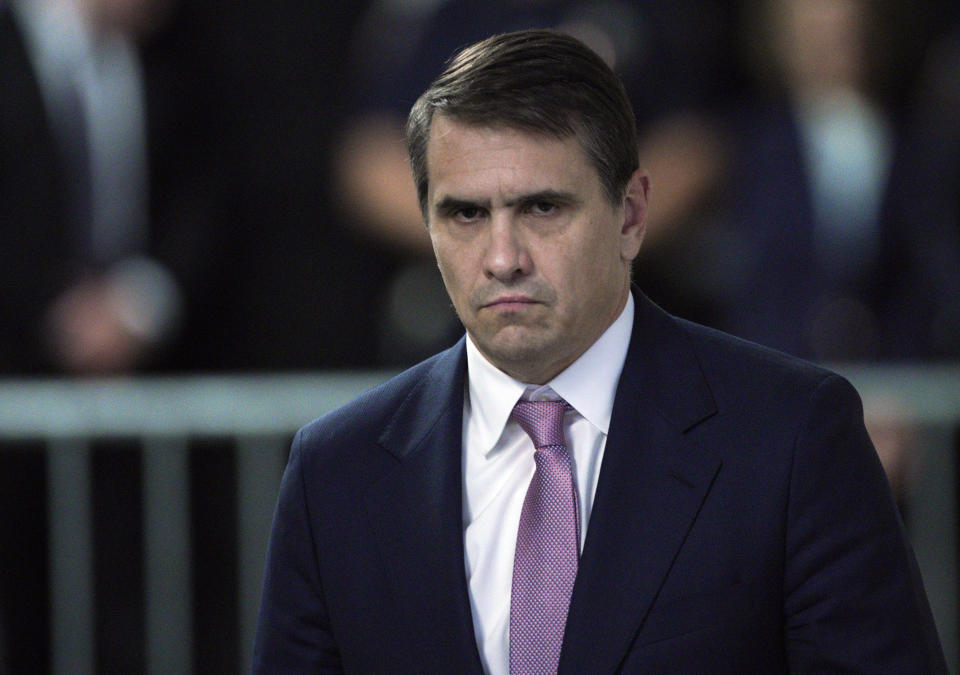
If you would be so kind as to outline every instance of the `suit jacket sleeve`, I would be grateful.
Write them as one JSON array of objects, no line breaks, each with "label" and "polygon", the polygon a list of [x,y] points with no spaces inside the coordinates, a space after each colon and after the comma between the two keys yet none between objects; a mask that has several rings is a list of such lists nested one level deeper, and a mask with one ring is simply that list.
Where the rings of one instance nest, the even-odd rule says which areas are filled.
[{"label": "suit jacket sleeve", "polygon": [[269,545],[254,652],[253,673],[342,673],[338,648],[333,637],[325,602],[304,486],[303,455],[301,449],[303,430],[294,439],[290,458],[283,477]]},{"label": "suit jacket sleeve", "polygon": [[809,401],[808,412],[796,438],[787,513],[784,589],[787,654],[791,672],[856,672],[947,673],[916,563],[910,550],[882,469],[862,421],[862,409],[856,391],[841,377],[831,376],[822,382]]}]

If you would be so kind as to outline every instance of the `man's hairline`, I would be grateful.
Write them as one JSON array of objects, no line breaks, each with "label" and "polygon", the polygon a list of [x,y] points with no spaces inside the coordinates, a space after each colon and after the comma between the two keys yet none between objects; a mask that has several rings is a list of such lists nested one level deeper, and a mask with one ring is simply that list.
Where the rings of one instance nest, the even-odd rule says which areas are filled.
[{"label": "man's hairline", "polygon": [[427,120],[423,158],[426,181],[423,201],[420,205],[424,223],[429,229],[429,164],[428,157],[434,122],[438,116],[443,116],[450,120],[474,128],[484,128],[494,130],[511,130],[534,137],[548,138],[563,141],[575,136],[588,163],[595,173],[605,198],[611,205],[616,206],[621,202],[625,195],[627,184],[620,186],[618,196],[611,195],[603,179],[603,175],[590,153],[585,140],[584,122],[576,115],[571,113],[571,132],[561,135],[551,131],[521,124],[512,123],[505,119],[495,119],[488,121],[476,121],[469,119],[470,115],[459,115],[454,111],[450,111],[434,106],[429,106],[429,114]]}]

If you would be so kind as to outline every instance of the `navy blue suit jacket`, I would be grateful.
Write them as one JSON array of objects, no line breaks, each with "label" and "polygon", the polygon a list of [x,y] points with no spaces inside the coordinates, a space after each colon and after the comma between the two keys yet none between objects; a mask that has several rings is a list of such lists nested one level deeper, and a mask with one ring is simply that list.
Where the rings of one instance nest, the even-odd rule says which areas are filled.
[{"label": "navy blue suit jacket", "polygon": [[[618,387],[596,496],[571,603],[559,670],[563,673],[711,673],[844,672],[937,673],[947,672],[922,585],[879,463],[863,425],[859,397],[845,380],[824,370],[668,315],[637,292],[637,310],[631,345]],[[461,498],[461,431],[466,365],[463,341],[299,431],[283,480],[270,546],[255,651],[255,672],[480,673],[465,574]]]}]

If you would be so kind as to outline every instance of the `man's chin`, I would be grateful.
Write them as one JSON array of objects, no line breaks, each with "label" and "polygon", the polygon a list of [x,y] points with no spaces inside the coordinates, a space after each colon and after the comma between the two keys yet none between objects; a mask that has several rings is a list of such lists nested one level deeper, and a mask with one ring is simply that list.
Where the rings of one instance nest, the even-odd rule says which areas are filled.
[{"label": "man's chin", "polygon": [[478,345],[483,345],[483,350],[487,353],[501,355],[502,358],[512,358],[515,354],[517,358],[524,358],[525,354],[534,353],[540,350],[546,341],[543,329],[536,329],[526,325],[510,324],[489,332],[478,340],[475,335],[474,340]]},{"label": "man's chin", "polygon": [[545,361],[549,352],[549,342],[541,332],[527,328],[511,327],[510,331],[500,331],[494,339],[479,341],[474,337],[474,342],[478,348],[491,363],[501,370],[515,376],[519,372],[536,371],[541,363]]}]

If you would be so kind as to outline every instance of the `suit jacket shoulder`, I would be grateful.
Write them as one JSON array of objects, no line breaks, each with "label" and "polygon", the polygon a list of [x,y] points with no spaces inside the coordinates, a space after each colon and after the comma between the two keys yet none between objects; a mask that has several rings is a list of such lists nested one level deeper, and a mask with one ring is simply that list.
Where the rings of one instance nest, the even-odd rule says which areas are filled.
[{"label": "suit jacket shoulder", "polygon": [[298,445],[311,453],[336,453],[338,448],[357,444],[376,443],[403,454],[403,448],[394,445],[399,435],[414,436],[427,432],[443,407],[455,402],[457,386],[461,393],[466,372],[462,339],[457,345],[414,366],[361,395],[345,405],[309,423],[298,432]]},{"label": "suit jacket shoulder", "polygon": [[314,672],[325,667],[353,672],[480,672],[464,571],[462,528],[460,445],[466,360],[463,340],[454,347],[406,371],[341,408],[305,426],[296,436],[283,482],[272,533],[255,654],[255,672]]},{"label": "suit jacket shoulder", "polygon": [[[568,618],[560,672],[833,672],[846,669],[861,672],[946,672],[922,586],[877,457],[865,429],[859,396],[848,382],[826,369],[668,315],[637,292],[637,309],[631,345],[618,388],[596,496]],[[894,596],[903,611],[892,614],[885,608]]]}]

